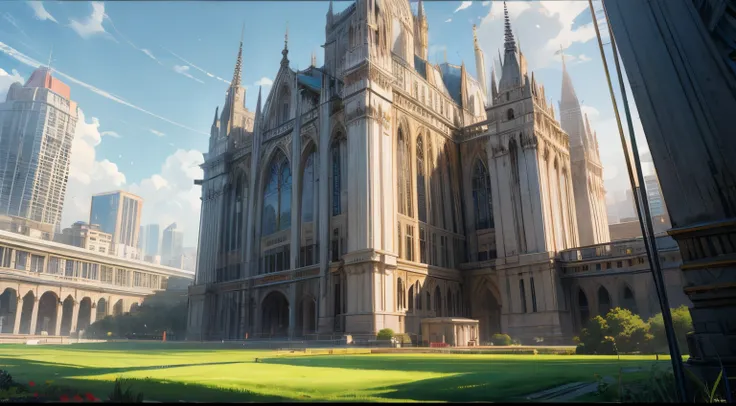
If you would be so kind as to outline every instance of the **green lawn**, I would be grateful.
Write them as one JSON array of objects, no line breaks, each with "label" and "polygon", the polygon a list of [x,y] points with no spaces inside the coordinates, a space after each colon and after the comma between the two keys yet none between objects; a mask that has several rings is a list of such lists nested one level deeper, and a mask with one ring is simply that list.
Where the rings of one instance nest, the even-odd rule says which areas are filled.
[{"label": "green lawn", "polygon": [[[655,361],[653,356],[622,356],[619,361],[616,356],[407,354],[303,355],[265,351],[220,349],[210,344],[148,343],[110,343],[58,346],[0,345],[0,369],[7,369],[16,381],[41,383],[48,380],[105,398],[112,388],[112,382],[118,377],[140,379],[134,383],[134,390],[143,393],[147,400],[170,401],[186,400],[207,402],[220,401],[488,401],[519,400],[524,395],[570,382],[581,381],[594,381],[594,374],[617,376],[619,368],[642,367],[648,369]],[[668,366],[668,360],[660,357],[661,366]]]}]

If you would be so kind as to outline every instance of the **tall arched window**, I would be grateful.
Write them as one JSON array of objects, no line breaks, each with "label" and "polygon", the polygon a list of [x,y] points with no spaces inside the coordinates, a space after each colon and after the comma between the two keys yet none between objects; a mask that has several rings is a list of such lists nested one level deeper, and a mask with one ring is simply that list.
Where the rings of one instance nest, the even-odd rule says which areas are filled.
[{"label": "tall arched window", "polygon": [[476,230],[494,228],[494,222],[492,206],[492,195],[490,179],[488,171],[480,159],[476,163],[472,181],[473,200],[476,225]]},{"label": "tall arched window", "polygon": [[423,306],[422,307],[421,287],[418,280],[415,282],[416,302],[416,306],[417,310],[421,310]]},{"label": "tall arched window", "polygon": [[527,311],[526,294],[525,289],[524,282],[523,278],[520,277],[519,284],[519,292],[521,305],[522,313],[526,313]]},{"label": "tall arched window", "polygon": [[580,327],[583,328],[586,326],[590,318],[589,306],[587,297],[581,288],[578,291],[578,304],[580,319]]},{"label": "tall arched window", "polygon": [[403,309],[404,307],[404,289],[403,282],[401,278],[397,278],[397,304],[396,306],[399,311]]},{"label": "tall arched window", "polygon": [[265,236],[290,227],[291,215],[291,189],[292,183],[289,163],[284,154],[279,154],[272,160],[267,177],[263,200],[262,225],[261,235]]},{"label": "tall arched window", "polygon": [[416,152],[416,158],[417,174],[416,178],[417,188],[418,210],[418,219],[422,222],[427,222],[427,211],[426,192],[424,147],[422,138],[420,135],[417,139]]},{"label": "tall arched window", "polygon": [[611,309],[611,301],[610,296],[606,288],[600,285],[598,292],[598,314],[605,318],[608,313]]},{"label": "tall arched window", "polygon": [[438,317],[442,317],[443,314],[442,309],[442,302],[441,291],[439,286],[438,285],[435,289],[435,294],[434,292],[435,300],[434,306],[435,310],[435,316]]},{"label": "tall arched window", "polygon": [[316,203],[317,172],[315,166],[316,151],[312,150],[305,160],[302,172],[301,203],[301,226],[300,231],[301,235],[300,242],[299,260],[300,266],[306,266],[316,264],[318,261],[317,245],[314,238],[315,232],[314,215]]},{"label": "tall arched window", "polygon": [[331,184],[332,192],[332,216],[340,215],[342,212],[342,192],[344,181],[343,165],[345,164],[344,159],[344,152],[343,144],[345,144],[342,134],[338,134],[331,147],[332,175],[332,180]]},{"label": "tall arched window", "polygon": [[412,193],[411,182],[411,170],[409,158],[410,157],[408,141],[404,134],[403,128],[399,128],[398,133],[398,152],[397,156],[398,182],[397,188],[399,201],[398,204],[400,213],[412,217],[412,202],[411,197]]},{"label": "tall arched window", "polygon": [[408,299],[409,297],[408,306],[408,311],[413,313],[414,309],[415,295],[414,286],[409,287],[409,292]]},{"label": "tall arched window", "polygon": [[456,197],[455,192],[456,180],[453,175],[453,171],[452,162],[450,159],[449,150],[448,144],[445,144],[444,155],[445,162],[447,170],[447,175],[448,179],[447,182],[449,194],[451,214],[452,232],[458,232],[457,223],[457,213],[455,197]]}]

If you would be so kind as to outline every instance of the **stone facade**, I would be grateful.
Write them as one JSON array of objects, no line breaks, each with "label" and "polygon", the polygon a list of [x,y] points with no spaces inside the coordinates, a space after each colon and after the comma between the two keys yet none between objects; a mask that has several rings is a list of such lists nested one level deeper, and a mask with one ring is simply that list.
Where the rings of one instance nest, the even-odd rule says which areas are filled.
[{"label": "stone facade", "polygon": [[[202,210],[196,279],[190,290],[189,337],[201,340],[344,334],[371,335],[383,328],[420,335],[422,319],[443,317],[479,319],[479,342],[487,342],[493,333],[503,332],[527,342],[541,336],[548,342],[561,342],[573,336],[573,313],[561,269],[560,252],[580,246],[569,137],[555,118],[554,107],[547,102],[543,86],[527,71],[525,58],[514,40],[507,15],[506,41],[500,80],[492,71],[488,82],[470,77],[463,65],[433,65],[426,61],[428,28],[421,0],[415,17],[407,0],[358,0],[340,13],[327,12],[324,67],[291,70],[286,40],[279,70],[265,102],[260,92],[255,114],[244,109],[240,73],[243,60],[242,43],[223,113],[216,112],[202,179]],[[476,65],[485,79],[485,64],[478,48]]]}]

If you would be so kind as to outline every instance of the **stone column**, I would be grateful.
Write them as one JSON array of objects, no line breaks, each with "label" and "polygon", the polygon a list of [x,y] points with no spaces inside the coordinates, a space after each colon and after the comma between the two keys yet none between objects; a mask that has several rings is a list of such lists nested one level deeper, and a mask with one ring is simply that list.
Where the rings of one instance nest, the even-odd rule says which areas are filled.
[{"label": "stone column", "polygon": [[18,298],[17,296],[17,304],[15,314],[14,325],[13,330],[13,334],[17,335],[19,332],[22,314],[23,305],[24,303],[23,298],[19,296]]},{"label": "stone column", "polygon": [[29,330],[29,335],[34,335],[36,334],[38,310],[39,310],[39,304],[40,298],[36,297],[34,297],[33,308],[32,312],[30,325]]},{"label": "stone column", "polygon": [[295,333],[296,315],[297,300],[296,295],[296,284],[292,284],[289,291],[289,319],[288,334],[289,338],[293,338]]},{"label": "stone column", "polygon": [[669,233],[678,243],[682,255],[685,290],[694,306],[691,310],[695,334],[688,338],[689,366],[699,366],[702,373],[709,367],[718,373],[720,361],[726,366],[728,376],[734,376],[736,365],[736,323],[733,315],[736,311],[736,244],[736,159],[736,139],[733,135],[733,114],[736,109],[736,79],[716,49],[713,33],[704,23],[692,1],[655,0],[627,2],[604,0],[612,28],[631,87],[659,179],[673,228]]},{"label": "stone column", "polygon": [[72,316],[70,328],[70,335],[78,330],[77,329],[78,318],[79,312],[79,308],[77,300],[73,300],[72,305]]},{"label": "stone column", "polygon": [[96,304],[94,303],[92,303],[90,310],[90,314],[89,325],[93,324],[96,320],[97,312]]},{"label": "stone column", "polygon": [[56,315],[54,331],[54,335],[56,336],[60,336],[60,332],[63,316],[63,304],[62,304],[57,301],[56,308]]}]

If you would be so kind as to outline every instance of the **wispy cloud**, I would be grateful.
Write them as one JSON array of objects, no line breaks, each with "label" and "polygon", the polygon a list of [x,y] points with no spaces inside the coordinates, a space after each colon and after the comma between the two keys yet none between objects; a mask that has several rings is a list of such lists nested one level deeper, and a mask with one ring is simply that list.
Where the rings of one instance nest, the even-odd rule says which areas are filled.
[{"label": "wispy cloud", "polygon": [[492,2],[490,1],[483,1],[482,4],[482,6],[487,6]]},{"label": "wispy cloud", "polygon": [[39,1],[27,1],[27,4],[33,9],[36,19],[43,21],[45,20],[49,20],[55,23],[59,23],[45,8],[43,2]]},{"label": "wispy cloud", "polygon": [[472,4],[472,1],[462,1],[460,5],[458,7],[454,12],[455,13],[464,9],[465,9],[469,8]]},{"label": "wispy cloud", "polygon": [[448,23],[452,21],[452,18],[448,18],[445,22],[446,23]]},{"label": "wispy cloud", "polygon": [[160,65],[163,65],[153,54],[149,49],[140,48],[137,46],[118,30],[111,17],[107,14],[105,14],[105,17],[112,27],[115,32],[127,43],[133,48],[138,51],[141,52]]},{"label": "wispy cloud", "polygon": [[582,64],[582,62],[587,62],[592,60],[591,58],[584,54],[582,54],[578,56],[578,58]]},{"label": "wispy cloud", "polygon": [[228,86],[231,82],[224,79],[207,71],[200,67],[194,64],[173,52],[173,51],[166,49],[168,52],[172,54],[172,55],[193,68],[198,70],[203,73],[209,77],[220,81],[228,84]]},{"label": "wispy cloud", "polygon": [[164,137],[165,135],[165,133],[158,131],[154,129],[149,129],[150,132],[155,135],[159,137]]},{"label": "wispy cloud", "polygon": [[254,86],[264,86],[264,87],[273,85],[273,80],[267,77],[262,77],[261,79],[255,82],[254,81]]},{"label": "wispy cloud", "polygon": [[101,131],[101,136],[108,136],[114,138],[118,138],[116,139],[122,138],[117,132],[113,131],[103,131],[102,133]]},{"label": "wispy cloud", "polygon": [[[108,34],[102,24],[105,17],[105,7],[103,2],[91,2],[92,10],[91,15],[85,18],[84,21],[72,20],[71,21],[69,26],[83,38],[87,38],[99,34]],[[115,39],[111,35],[110,38]]]},{"label": "wispy cloud", "polygon": [[188,74],[189,70],[190,67],[186,65],[174,65],[173,70],[178,73],[184,76],[196,81],[200,83],[205,83],[199,79],[194,77],[189,73]]},{"label": "wispy cloud", "polygon": [[150,50],[146,49],[140,49],[140,51],[147,55],[150,58],[160,64],[162,63],[153,55],[153,54]]},{"label": "wispy cloud", "polygon": [[[146,114],[168,123],[188,130],[199,134],[208,135],[209,134],[176,122],[151,112],[131,103],[126,101],[121,98],[101,89],[75,78],[60,71],[54,70],[55,74],[64,78],[69,81],[105,98],[139,111]],[[1,52],[26,65],[35,68],[43,65],[38,61],[18,51],[4,43],[0,41],[0,52]]]}]

